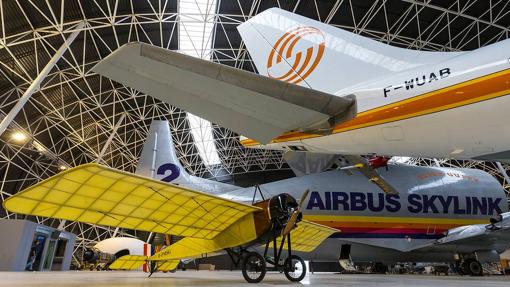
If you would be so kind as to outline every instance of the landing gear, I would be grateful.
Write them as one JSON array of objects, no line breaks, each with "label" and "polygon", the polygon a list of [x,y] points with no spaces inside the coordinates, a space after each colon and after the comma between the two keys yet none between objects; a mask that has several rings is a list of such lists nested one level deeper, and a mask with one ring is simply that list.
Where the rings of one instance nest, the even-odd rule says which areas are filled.
[{"label": "landing gear", "polygon": [[462,273],[474,276],[483,276],[483,269],[481,263],[477,260],[473,258],[468,258],[463,261],[461,265],[461,269]]},{"label": "landing gear", "polygon": [[284,270],[283,268],[284,273],[288,280],[292,281],[293,282],[297,282],[302,281],[306,274],[306,266],[304,260],[300,257],[296,255],[292,255],[289,257],[287,257],[284,263]]},{"label": "landing gear", "polygon": [[258,283],[264,279],[267,269],[266,262],[264,258],[259,253],[255,252],[249,252],[244,258],[242,264],[242,273],[245,280],[249,283]]},{"label": "landing gear", "polygon": [[[268,252],[270,241],[266,243],[264,255],[262,255],[256,252],[248,252],[245,248],[241,248],[237,251],[232,248],[225,249],[226,250],[235,266],[239,266],[241,264],[242,273],[245,280],[249,283],[258,283],[263,280],[268,270],[281,272],[285,274],[286,278],[292,282],[298,282],[304,279],[307,273],[305,262],[302,258],[292,253],[290,238],[290,234],[289,234],[283,238],[278,247],[276,237],[275,235],[272,241],[273,243],[274,257],[269,257]],[[285,243],[287,243],[287,247],[288,257],[283,261],[282,251]],[[266,266],[268,263],[272,265],[271,267]]]}]

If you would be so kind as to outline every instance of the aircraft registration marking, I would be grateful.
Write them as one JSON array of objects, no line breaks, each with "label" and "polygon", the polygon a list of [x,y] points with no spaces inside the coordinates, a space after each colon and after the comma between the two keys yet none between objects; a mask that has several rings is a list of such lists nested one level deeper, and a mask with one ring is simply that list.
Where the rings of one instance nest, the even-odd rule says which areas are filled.
[{"label": "aircraft registration marking", "polygon": [[[371,126],[379,125],[401,120],[434,113],[503,96],[510,94],[510,80],[509,82],[510,68],[496,73],[495,73],[454,85],[397,102],[366,111],[360,113],[353,119],[338,125],[333,129],[332,133],[339,133]],[[296,132],[290,132],[274,139],[271,143],[285,142],[310,138],[320,137],[321,135]],[[240,142],[245,146],[250,146],[259,145],[259,143],[251,139],[247,139]]]}]

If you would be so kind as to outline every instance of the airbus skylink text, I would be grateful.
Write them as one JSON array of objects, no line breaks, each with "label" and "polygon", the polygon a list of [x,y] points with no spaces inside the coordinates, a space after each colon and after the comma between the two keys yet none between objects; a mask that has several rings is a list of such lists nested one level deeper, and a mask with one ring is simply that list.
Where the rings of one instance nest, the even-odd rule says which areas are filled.
[{"label": "airbus skylink text", "polygon": [[402,201],[405,200],[407,204],[405,207],[411,213],[442,214],[460,214],[483,215],[496,215],[503,212],[500,207],[502,198],[463,196],[452,196],[430,195],[410,194],[406,196],[379,193],[345,192],[322,192],[312,191],[306,208],[309,210],[334,210],[357,211],[366,211],[379,212],[383,211],[392,212],[399,212],[403,207]]}]

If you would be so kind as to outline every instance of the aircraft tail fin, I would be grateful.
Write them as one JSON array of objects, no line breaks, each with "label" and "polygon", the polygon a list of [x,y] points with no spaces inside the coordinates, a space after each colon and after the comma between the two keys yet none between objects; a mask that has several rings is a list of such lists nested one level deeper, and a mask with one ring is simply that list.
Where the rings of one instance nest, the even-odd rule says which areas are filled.
[{"label": "aircraft tail fin", "polygon": [[333,93],[342,89],[368,80],[409,69],[421,65],[439,62],[459,54],[452,52],[429,52],[406,49],[391,46],[284,10],[276,8],[271,8],[259,14],[237,27],[260,74],[328,93]]},{"label": "aircraft tail fin", "polygon": [[142,151],[136,170],[136,174],[157,179],[166,182],[179,185],[197,190],[214,194],[219,194],[239,188],[237,186],[193,176],[188,173],[181,164],[177,156],[168,121],[160,120],[153,120]]},{"label": "aircraft tail fin", "polygon": [[177,156],[172,138],[168,121],[158,120],[153,120],[142,151],[136,170],[137,174],[153,178],[167,182],[178,183],[184,183],[189,182],[190,176],[182,166]]}]

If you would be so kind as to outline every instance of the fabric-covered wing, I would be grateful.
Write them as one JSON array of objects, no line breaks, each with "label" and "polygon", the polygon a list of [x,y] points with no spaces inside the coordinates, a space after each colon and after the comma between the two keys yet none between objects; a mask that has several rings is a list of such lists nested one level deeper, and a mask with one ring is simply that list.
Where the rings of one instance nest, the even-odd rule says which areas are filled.
[{"label": "fabric-covered wing", "polygon": [[341,97],[303,87],[227,66],[195,58],[148,44],[140,43],[131,43],[121,47],[100,62],[93,68],[94,72],[143,92],[160,100],[183,109],[238,133],[254,139],[262,143],[266,143],[285,132],[292,130],[326,132],[337,123],[353,118],[356,114],[356,102],[354,96]]},{"label": "fabric-covered wing", "polygon": [[[290,232],[291,238],[291,244],[292,250],[303,252],[310,252],[314,250],[326,239],[333,234],[342,231],[335,229],[319,224],[304,220],[302,221],[298,223],[296,228],[295,228]],[[278,237],[277,240],[277,244],[280,244],[282,237]],[[287,244],[285,242],[284,246],[285,250],[287,248]]]},{"label": "fabric-covered wing", "polygon": [[[150,263],[148,256],[134,255],[126,255],[119,258],[112,263],[109,267],[109,269],[114,270],[135,270],[140,268],[145,263]],[[173,270],[177,267],[181,260],[164,260],[154,262],[155,271],[169,271]]]},{"label": "fabric-covered wing", "polygon": [[60,173],[8,198],[3,204],[6,210],[18,213],[77,221],[93,224],[117,227],[189,237],[211,239],[247,214],[260,210],[256,207],[228,200],[152,179],[113,169],[93,163],[79,166]]},{"label": "fabric-covered wing", "polygon": [[109,269],[114,270],[135,270],[141,267],[147,260],[147,256],[133,255],[126,255],[121,257],[116,260],[111,264],[110,263]]},{"label": "fabric-covered wing", "polygon": [[155,271],[171,271],[177,268],[177,267],[180,262],[180,260],[168,260],[166,261],[159,261],[155,262]]},{"label": "fabric-covered wing", "polygon": [[257,239],[253,214],[248,214],[230,226],[213,239],[189,238],[184,238],[166,248],[150,257],[149,259],[155,261],[198,257],[206,253],[211,253],[228,248],[242,245]]}]

